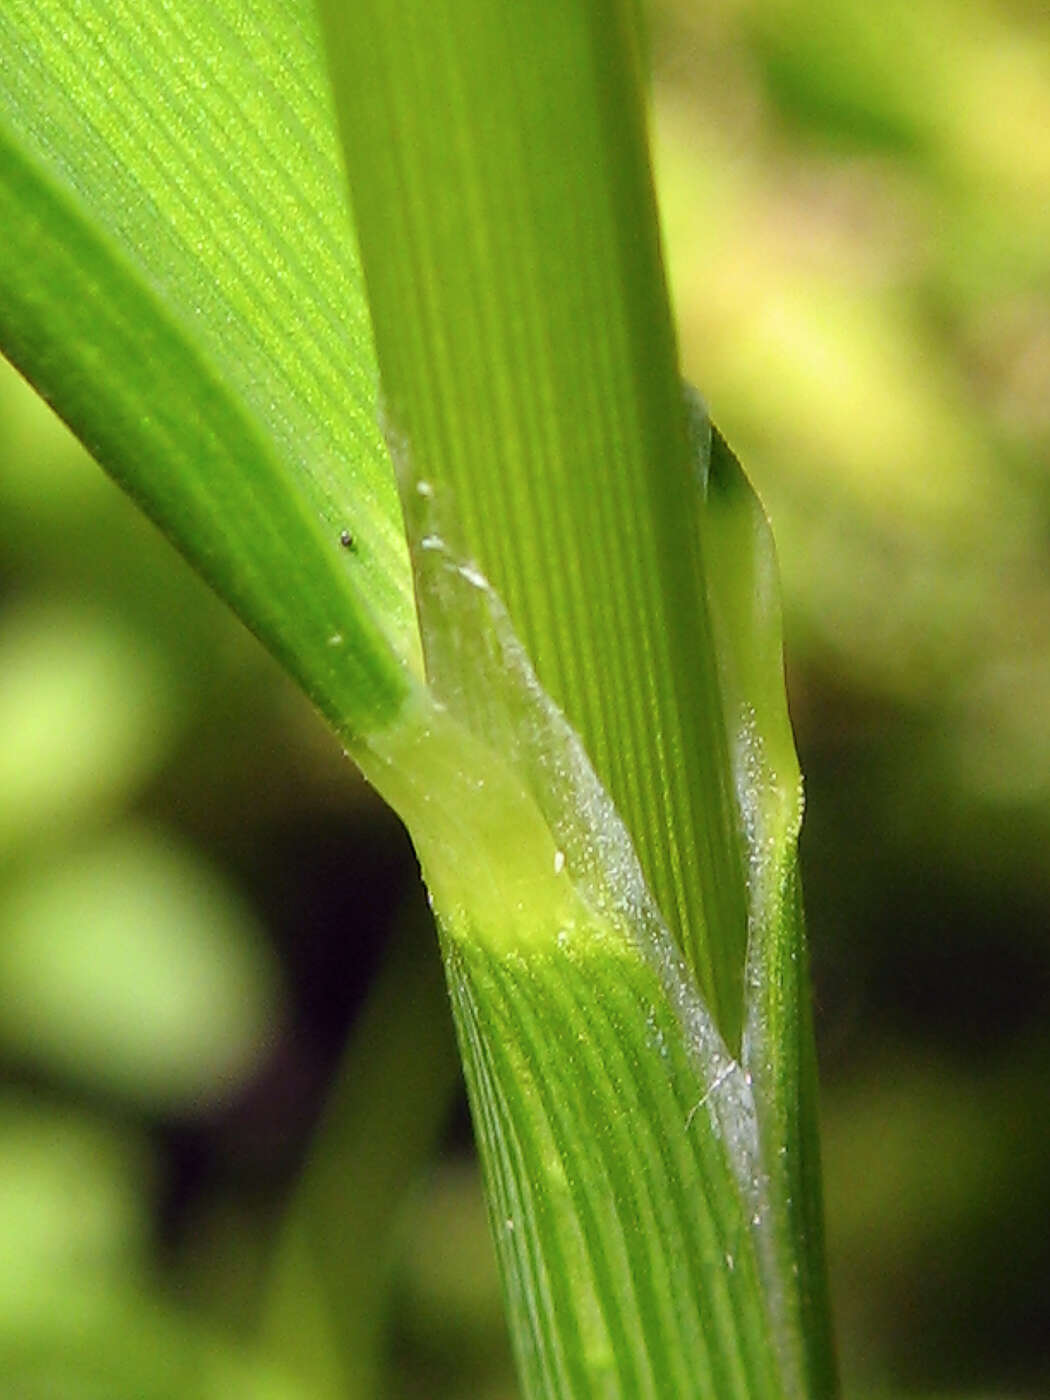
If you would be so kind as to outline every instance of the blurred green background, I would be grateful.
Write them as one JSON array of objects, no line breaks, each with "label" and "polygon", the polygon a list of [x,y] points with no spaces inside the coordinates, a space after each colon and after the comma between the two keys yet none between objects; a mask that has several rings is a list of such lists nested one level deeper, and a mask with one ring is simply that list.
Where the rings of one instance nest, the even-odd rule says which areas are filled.
[{"label": "blurred green background", "polygon": [[[790,692],[809,797],[803,847],[822,1065],[829,1250],[847,1395],[1039,1395],[1050,1394],[1050,1138],[1046,1108],[1050,1058],[1050,75],[1050,11],[1037,0],[729,0],[665,2],[652,17],[653,109],[658,181],[684,364],[753,477],[774,522],[784,578]],[[435,959],[407,840],[274,666],[8,369],[0,392],[0,1392],[23,1397],[114,1396],[113,1365],[131,1396],[293,1395],[279,1371],[254,1358],[275,1236],[344,1046],[393,937],[418,939],[418,957]],[[389,1233],[383,1395],[506,1398],[515,1394],[463,1102],[450,1100],[442,1146]],[[419,1023],[414,1055],[435,1056],[450,1032]]]}]

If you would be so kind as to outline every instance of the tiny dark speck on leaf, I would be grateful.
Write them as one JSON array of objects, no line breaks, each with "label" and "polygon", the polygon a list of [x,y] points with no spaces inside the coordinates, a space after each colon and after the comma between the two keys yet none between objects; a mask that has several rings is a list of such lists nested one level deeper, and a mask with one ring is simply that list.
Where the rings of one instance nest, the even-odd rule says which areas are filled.
[{"label": "tiny dark speck on leaf", "polygon": [[353,550],[355,546],[354,538],[349,530],[345,529],[340,533],[340,543],[342,547],[349,550]]}]

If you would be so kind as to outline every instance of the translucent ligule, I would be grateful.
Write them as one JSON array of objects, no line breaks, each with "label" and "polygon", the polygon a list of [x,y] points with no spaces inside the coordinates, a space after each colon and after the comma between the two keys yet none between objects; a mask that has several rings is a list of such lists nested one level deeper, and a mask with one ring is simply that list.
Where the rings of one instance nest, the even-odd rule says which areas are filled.
[{"label": "translucent ligule", "polygon": [[[394,440],[428,676],[395,726],[372,735],[356,757],[406,821],[415,841],[441,928],[449,979],[487,1174],[508,1297],[531,1349],[521,1366],[539,1394],[578,1394],[582,1380],[656,1394],[668,1376],[637,1369],[650,1344],[631,1330],[652,1325],[677,1352],[705,1357],[697,1375],[727,1394],[804,1394],[793,1301],[783,1283],[793,1270],[783,1161],[768,1136],[780,1122],[763,1095],[784,1086],[774,1072],[751,1073],[769,1046],[764,1034],[771,942],[778,936],[801,807],[779,667],[779,615],[771,633],[730,642],[758,570],[768,570],[768,528],[745,480],[722,461],[716,483],[701,458],[701,511],[721,492],[703,527],[724,535],[710,550],[736,548],[737,572],[725,575],[711,609],[730,650],[722,666],[725,711],[739,802],[741,839],[750,876],[749,1020],[743,1060],[730,1055],[647,888],[626,829],[570,725],[542,689],[501,602],[480,572],[457,552],[450,506],[432,484],[413,475],[410,453]],[[681,1297],[683,1258],[711,1295]],[[779,709],[752,704],[779,687]],[[751,553],[740,554],[740,532],[750,533]],[[712,1274],[698,1262],[718,1256]]]}]

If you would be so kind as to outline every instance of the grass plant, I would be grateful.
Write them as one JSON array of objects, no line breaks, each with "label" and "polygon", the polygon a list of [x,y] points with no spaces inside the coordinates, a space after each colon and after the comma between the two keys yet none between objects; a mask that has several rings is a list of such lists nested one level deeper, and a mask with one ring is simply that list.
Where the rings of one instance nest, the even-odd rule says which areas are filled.
[{"label": "grass plant", "polygon": [[[784,697],[776,568],[767,522],[737,460],[679,376],[649,169],[639,13],[627,0],[455,3],[269,0],[247,12],[229,0],[140,5],[14,0],[0,14],[0,49],[11,78],[0,93],[0,342],[8,356],[297,679],[412,834],[435,911],[522,1389],[529,1396],[829,1397],[836,1391],[823,1259],[813,1051],[797,858],[801,787]],[[350,1091],[336,1100],[282,1252],[265,1337],[303,1394],[368,1393],[367,1328],[333,1325],[349,1297],[345,1256],[356,1246],[329,1220],[344,1250],[317,1247],[336,1196],[323,1186],[373,1132],[366,1103]],[[363,1031],[360,1063],[389,1066],[373,1089],[405,1096],[404,1027],[380,1054]],[[409,1163],[432,1132],[418,1114]],[[304,1300],[326,1324],[303,1332]],[[403,971],[383,986],[393,1009]]]}]

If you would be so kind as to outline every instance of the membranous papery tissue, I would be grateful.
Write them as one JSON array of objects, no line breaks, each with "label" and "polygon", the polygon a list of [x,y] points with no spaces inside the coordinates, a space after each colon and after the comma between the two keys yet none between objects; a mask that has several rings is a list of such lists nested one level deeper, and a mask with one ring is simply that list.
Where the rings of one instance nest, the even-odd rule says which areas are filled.
[{"label": "membranous papery tissue", "polygon": [[700,1088],[688,1114],[690,1127],[701,1108],[715,1121],[749,1196],[758,1192],[753,1101],[747,1074],[730,1055],[646,885],[631,839],[570,723],[543,689],[502,602],[478,567],[457,550],[451,506],[437,486],[415,473],[409,449],[390,432],[411,553],[427,669],[427,687],[417,693],[399,725],[369,737],[368,773],[401,813],[414,837],[435,907],[453,935],[457,924],[523,952],[544,946],[579,952],[582,945],[643,959],[654,971],[689,1045]]},{"label": "membranous papery tissue", "polygon": [[[413,568],[427,674],[396,723],[370,735],[355,753],[365,771],[404,819],[413,837],[444,938],[452,982],[482,965],[521,987],[523,1000],[542,998],[561,972],[564,985],[609,985],[609,975],[645,990],[644,1036],[667,1068],[669,1101],[677,1105],[680,1131],[710,1163],[721,1156],[735,1179],[740,1209],[725,1250],[739,1268],[748,1236],[776,1314],[777,1247],[769,1231],[769,1158],[760,1150],[761,1112],[749,1069],[729,1052],[648,889],[629,833],[568,720],[546,693],[495,589],[458,544],[453,501],[414,468],[411,451],[388,426]],[[712,603],[729,750],[733,760],[744,862],[750,873],[749,974],[757,977],[801,816],[801,792],[784,697],[772,546],[762,509],[727,448],[713,461],[711,428],[698,441],[698,503],[709,559],[720,571]],[[471,998],[465,981],[452,994],[462,1010]]]}]

